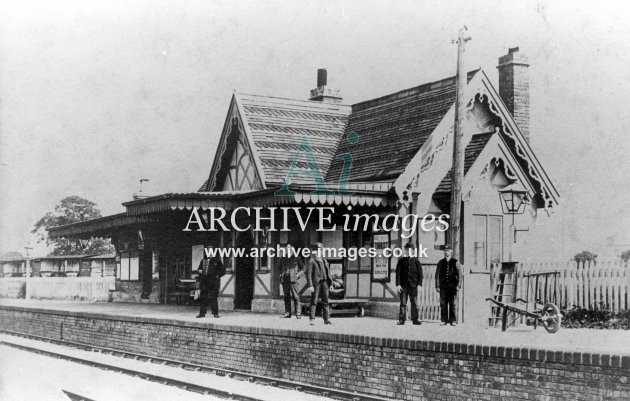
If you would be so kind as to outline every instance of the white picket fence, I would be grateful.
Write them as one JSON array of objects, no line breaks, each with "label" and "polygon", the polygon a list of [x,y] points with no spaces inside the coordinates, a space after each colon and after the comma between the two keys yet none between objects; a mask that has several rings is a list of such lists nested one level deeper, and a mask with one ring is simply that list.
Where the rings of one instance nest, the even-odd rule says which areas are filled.
[{"label": "white picket fence", "polygon": [[[628,293],[630,289],[630,266],[619,258],[587,263],[579,263],[572,260],[566,261],[529,261],[519,263],[516,272],[517,288],[516,297],[529,300],[542,299],[552,300],[555,291],[555,303],[562,308],[579,307],[589,309],[598,309],[607,308],[615,312],[628,309],[630,301]],[[526,275],[533,273],[551,272],[558,271],[557,284],[554,288],[553,281],[549,276],[546,286],[543,278],[539,279],[538,293],[534,296],[534,282],[531,278],[528,298],[528,292]],[[493,266],[492,273],[496,282],[500,270],[499,266]]]},{"label": "white picket fence", "polygon": [[437,265],[433,264],[423,264],[423,286],[418,288],[418,295],[419,311],[421,319],[426,320],[440,320],[440,303],[439,294],[435,289],[435,274]]}]

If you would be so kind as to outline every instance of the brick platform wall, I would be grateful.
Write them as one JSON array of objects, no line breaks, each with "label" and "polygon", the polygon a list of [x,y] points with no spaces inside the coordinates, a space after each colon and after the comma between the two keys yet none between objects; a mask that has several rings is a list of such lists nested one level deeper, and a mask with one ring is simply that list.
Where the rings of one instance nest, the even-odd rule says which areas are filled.
[{"label": "brick platform wall", "polygon": [[41,310],[9,306],[0,306],[0,325],[2,329],[68,341],[73,341],[263,375],[381,396],[409,400],[427,399],[538,400],[563,399],[580,400],[603,399],[630,399],[630,357],[626,356],[459,344],[455,343],[404,340],[351,335],[218,325],[151,318]]}]

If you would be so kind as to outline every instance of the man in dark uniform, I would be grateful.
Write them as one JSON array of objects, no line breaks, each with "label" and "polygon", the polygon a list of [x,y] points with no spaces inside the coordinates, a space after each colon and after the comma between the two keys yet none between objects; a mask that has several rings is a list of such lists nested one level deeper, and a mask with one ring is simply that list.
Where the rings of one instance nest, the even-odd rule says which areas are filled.
[{"label": "man in dark uniform", "polygon": [[420,325],[418,305],[418,286],[422,286],[423,276],[422,266],[418,258],[409,256],[409,250],[415,248],[412,243],[405,244],[405,255],[399,259],[396,268],[396,284],[400,297],[400,304],[398,321],[398,325],[404,325],[407,313],[407,299],[411,300],[411,318],[414,325]]},{"label": "man in dark uniform", "polygon": [[209,259],[205,253],[204,255],[204,259],[199,262],[197,281],[199,285],[200,293],[199,302],[200,300],[200,310],[197,318],[205,317],[209,303],[215,319],[220,317],[218,309],[218,296],[220,285],[220,279],[225,273],[225,268],[219,257],[215,256]]},{"label": "man in dark uniform", "polygon": [[291,254],[295,251],[291,244],[288,244],[286,248],[287,255],[282,257],[278,260],[281,281],[284,295],[285,311],[285,318],[291,318],[291,301],[293,301],[295,306],[295,315],[297,319],[301,319],[301,310],[300,297],[298,287],[298,280],[304,273],[304,265],[301,259],[297,256]]},{"label": "man in dark uniform", "polygon": [[329,313],[329,288],[332,283],[328,261],[323,256],[323,243],[317,243],[317,248],[311,256],[308,262],[306,272],[307,283],[310,291],[312,292],[311,296],[310,315],[310,324],[314,325],[317,301],[321,295],[324,323],[331,324]]},{"label": "man in dark uniform", "polygon": [[449,324],[455,327],[456,323],[455,306],[454,301],[458,290],[461,286],[460,279],[460,273],[462,266],[456,259],[452,258],[452,249],[448,244],[444,248],[445,259],[439,260],[436,271],[435,280],[436,289],[440,295],[441,325]]}]

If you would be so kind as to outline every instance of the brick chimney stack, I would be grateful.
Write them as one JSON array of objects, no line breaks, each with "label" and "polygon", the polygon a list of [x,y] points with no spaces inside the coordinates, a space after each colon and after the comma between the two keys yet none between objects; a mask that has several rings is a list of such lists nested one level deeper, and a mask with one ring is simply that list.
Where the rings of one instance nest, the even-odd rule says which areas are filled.
[{"label": "brick chimney stack", "polygon": [[338,90],[334,90],[327,87],[327,69],[317,69],[317,88],[310,90],[310,96],[309,100],[336,104],[341,103],[342,99],[340,95]]},{"label": "brick chimney stack", "polygon": [[500,57],[498,61],[499,79],[499,94],[509,110],[512,114],[517,125],[527,141],[529,142],[529,75],[528,70],[529,64],[528,57],[519,52],[519,47],[510,48],[508,54]]}]

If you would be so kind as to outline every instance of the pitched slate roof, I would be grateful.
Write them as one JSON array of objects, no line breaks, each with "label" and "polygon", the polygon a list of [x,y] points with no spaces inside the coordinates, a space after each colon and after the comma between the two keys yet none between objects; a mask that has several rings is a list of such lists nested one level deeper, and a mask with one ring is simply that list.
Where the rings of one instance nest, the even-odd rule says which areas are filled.
[{"label": "pitched slate roof", "polygon": [[15,251],[12,251],[4,253],[0,256],[0,262],[4,262],[19,261],[25,260],[25,257],[19,252]]},{"label": "pitched slate roof", "polygon": [[[455,101],[455,77],[450,77],[442,80],[425,84],[351,106],[314,101],[289,99],[237,93],[235,97],[243,122],[248,132],[268,187],[283,183],[301,141],[307,139],[323,177],[330,183],[338,183],[343,167],[343,159],[336,156],[346,153],[352,154],[353,162],[349,182],[385,181],[394,179],[401,173],[429,136]],[[291,182],[295,184],[313,184],[313,178],[294,176]],[[219,188],[210,188],[210,178],[200,187],[199,192],[222,190]],[[307,171],[308,165],[302,153],[296,167]],[[359,134],[358,141],[353,144],[346,140],[351,132]],[[470,80],[478,70],[467,73]]]},{"label": "pitched slate roof", "polygon": [[[465,152],[464,169],[464,174],[466,174],[488,142],[493,135],[492,131],[491,133],[486,133],[473,135],[470,142],[466,148]],[[443,194],[451,192],[451,173],[452,169],[450,169],[435,191],[436,194]]]},{"label": "pitched slate roof", "polygon": [[[323,177],[325,177],[348,121],[351,108],[346,105],[287,99],[241,94],[236,94],[244,124],[248,127],[261,163],[267,185],[282,184],[302,140],[306,138],[312,150]],[[309,169],[303,153],[297,165],[298,169]],[[291,182],[300,183],[300,179],[297,177]],[[306,179],[304,183],[312,183],[312,179]]]},{"label": "pitched slate roof", "polygon": [[[372,100],[353,105],[349,123],[345,132],[355,132],[360,136],[356,144],[351,144],[346,141],[341,141],[336,154],[348,153],[352,154],[353,160],[349,181],[365,181],[395,178],[401,173],[439,123],[454,102],[456,90],[455,78],[452,77],[435,82],[426,84]],[[335,181],[339,179],[343,165],[341,159],[335,159],[327,175],[327,181]]]}]

